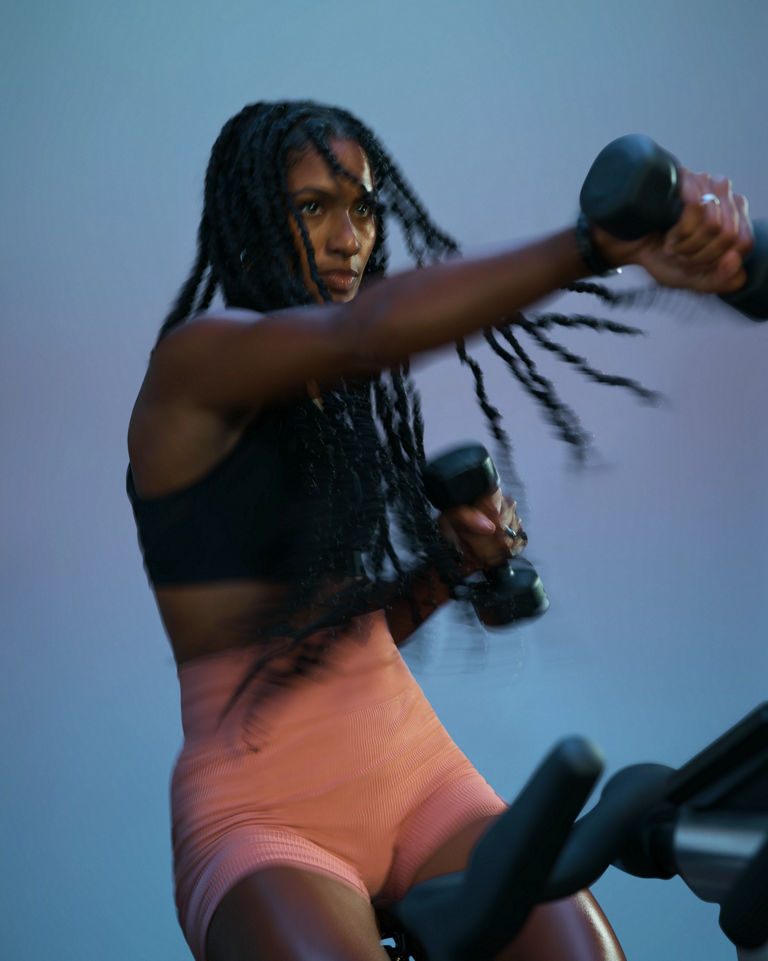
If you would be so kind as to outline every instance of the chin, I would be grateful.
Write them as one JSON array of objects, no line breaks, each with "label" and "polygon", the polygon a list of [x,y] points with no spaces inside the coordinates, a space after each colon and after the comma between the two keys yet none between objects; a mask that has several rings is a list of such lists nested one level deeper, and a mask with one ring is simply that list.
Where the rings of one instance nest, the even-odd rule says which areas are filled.
[{"label": "chin", "polygon": [[334,303],[344,303],[352,301],[357,294],[357,287],[354,290],[341,292],[342,291],[331,292],[331,298]]}]

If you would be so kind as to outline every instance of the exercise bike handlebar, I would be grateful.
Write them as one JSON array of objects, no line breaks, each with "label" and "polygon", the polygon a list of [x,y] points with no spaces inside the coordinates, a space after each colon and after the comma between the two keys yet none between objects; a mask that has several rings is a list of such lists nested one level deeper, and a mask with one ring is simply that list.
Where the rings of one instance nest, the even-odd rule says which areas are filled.
[{"label": "exercise bike handlebar", "polygon": [[466,870],[418,884],[391,910],[432,961],[489,961],[518,933],[535,904],[568,896],[593,884],[611,864],[637,876],[667,879],[679,873],[698,896],[721,903],[720,927],[738,947],[759,948],[768,938],[768,701],[680,769],[654,764],[636,765],[622,769],[608,781],[596,806],[577,821],[578,815],[604,767],[598,748],[582,738],[565,739],[552,750],[505,813],[485,835],[473,853]]},{"label": "exercise bike handlebar", "polygon": [[475,849],[466,870],[436,878],[416,886],[391,911],[423,947],[430,961],[480,961],[493,958],[522,926],[532,908],[540,901],[546,882],[579,813],[603,769],[603,760],[597,748],[583,738],[570,738],[559,743],[539,766],[508,810],[483,837]]}]

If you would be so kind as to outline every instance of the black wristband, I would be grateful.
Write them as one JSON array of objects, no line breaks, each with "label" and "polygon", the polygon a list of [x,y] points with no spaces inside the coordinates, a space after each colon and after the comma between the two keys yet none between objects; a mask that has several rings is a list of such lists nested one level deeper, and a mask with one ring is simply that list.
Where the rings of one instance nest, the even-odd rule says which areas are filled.
[{"label": "black wristband", "polygon": [[578,215],[575,232],[577,243],[581,257],[585,265],[594,276],[606,276],[619,272],[606,262],[596,248],[592,239],[589,220],[586,214],[582,211]]}]

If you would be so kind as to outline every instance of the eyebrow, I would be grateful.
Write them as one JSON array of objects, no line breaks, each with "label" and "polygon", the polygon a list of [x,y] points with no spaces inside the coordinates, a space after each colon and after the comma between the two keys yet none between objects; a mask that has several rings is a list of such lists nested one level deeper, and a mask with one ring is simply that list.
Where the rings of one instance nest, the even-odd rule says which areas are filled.
[{"label": "eyebrow", "polygon": [[[338,192],[330,191],[322,187],[317,186],[307,185],[296,191],[290,193],[291,198],[295,199],[301,195],[309,193],[327,200],[334,200],[338,197]],[[375,199],[376,195],[374,190],[369,190],[361,185],[358,185],[358,190],[357,197]]]}]

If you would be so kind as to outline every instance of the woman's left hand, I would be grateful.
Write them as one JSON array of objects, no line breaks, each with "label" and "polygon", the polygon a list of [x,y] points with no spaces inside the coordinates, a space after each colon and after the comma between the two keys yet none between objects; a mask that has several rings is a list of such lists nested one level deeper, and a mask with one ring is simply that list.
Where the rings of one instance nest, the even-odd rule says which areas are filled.
[{"label": "woman's left hand", "polygon": [[683,202],[682,213],[677,223],[665,234],[652,234],[637,241],[621,241],[596,226],[592,226],[593,238],[599,250],[608,263],[641,265],[659,284],[705,293],[731,293],[742,287],[746,279],[743,261],[755,242],[745,196],[733,192],[730,180],[705,173],[693,173],[680,166],[679,194]]},{"label": "woman's left hand", "polygon": [[439,516],[438,525],[443,537],[463,554],[462,570],[465,575],[477,570],[491,568],[520,553],[528,542],[517,513],[515,500],[503,496],[499,487],[494,492],[484,496],[471,505],[462,505],[444,512]]}]

